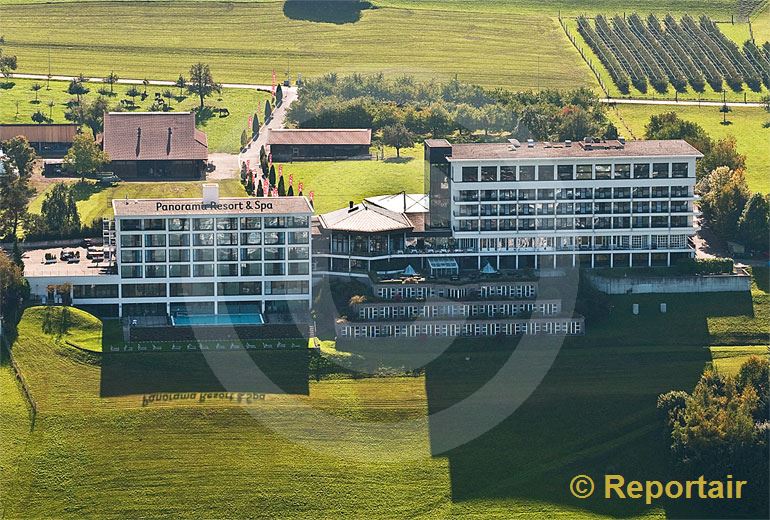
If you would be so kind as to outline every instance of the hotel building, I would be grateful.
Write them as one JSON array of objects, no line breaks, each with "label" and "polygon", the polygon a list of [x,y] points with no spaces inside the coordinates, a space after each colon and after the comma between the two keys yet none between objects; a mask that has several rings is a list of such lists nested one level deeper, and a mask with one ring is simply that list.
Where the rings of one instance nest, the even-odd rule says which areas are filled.
[{"label": "hotel building", "polygon": [[[204,185],[203,199],[113,199],[115,220],[107,225],[105,233],[104,262],[96,265],[86,259],[84,250],[80,262],[70,263],[58,260],[47,265],[44,251],[29,252],[26,267],[33,294],[49,301],[67,299],[100,315],[137,316],[249,314],[280,315],[303,313],[307,315],[311,306],[310,221],[313,210],[305,197],[255,198],[219,198],[217,184]],[[66,295],[57,294],[63,287],[71,292]]]}]

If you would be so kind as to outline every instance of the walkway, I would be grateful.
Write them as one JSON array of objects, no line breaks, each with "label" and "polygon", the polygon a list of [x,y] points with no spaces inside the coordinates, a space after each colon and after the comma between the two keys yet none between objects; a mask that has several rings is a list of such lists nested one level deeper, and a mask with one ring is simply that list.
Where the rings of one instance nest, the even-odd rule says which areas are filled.
[{"label": "walkway", "polygon": [[284,128],[284,124],[287,110],[292,103],[297,99],[297,87],[282,87],[283,93],[283,103],[273,111],[272,116],[267,125],[263,124],[260,129],[257,139],[251,142],[248,148],[239,157],[239,164],[242,164],[248,160],[254,170],[259,164],[259,155],[260,149],[263,145],[267,148],[268,129],[277,129]]}]

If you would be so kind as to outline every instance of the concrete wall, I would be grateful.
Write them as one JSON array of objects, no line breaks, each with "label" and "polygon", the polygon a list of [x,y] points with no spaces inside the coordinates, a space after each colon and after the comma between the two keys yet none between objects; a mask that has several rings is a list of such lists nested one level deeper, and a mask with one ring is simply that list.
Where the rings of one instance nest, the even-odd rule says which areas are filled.
[{"label": "concrete wall", "polygon": [[729,292],[750,291],[751,278],[745,271],[738,274],[665,277],[643,277],[609,278],[588,273],[588,279],[594,288],[607,294],[682,293]]}]

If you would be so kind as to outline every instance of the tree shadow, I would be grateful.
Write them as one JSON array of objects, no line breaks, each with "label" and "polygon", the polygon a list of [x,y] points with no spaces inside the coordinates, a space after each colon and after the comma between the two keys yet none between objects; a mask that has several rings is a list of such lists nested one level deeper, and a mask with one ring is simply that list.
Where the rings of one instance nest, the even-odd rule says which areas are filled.
[{"label": "tree shadow", "polygon": [[410,162],[415,159],[413,158],[415,157],[391,157],[383,160],[384,163],[391,164],[405,164]]},{"label": "tree shadow", "polygon": [[343,24],[356,22],[360,20],[362,11],[376,8],[370,2],[361,0],[285,0],[283,7],[284,16],[290,19],[324,23]]},{"label": "tree shadow", "polygon": [[0,81],[0,89],[5,90],[9,90],[15,87],[15,82],[7,80],[8,81]]},{"label": "tree shadow", "polygon": [[76,201],[81,201],[86,200],[107,188],[103,185],[97,182],[91,182],[87,181],[85,182],[76,182],[71,185],[72,193]]}]

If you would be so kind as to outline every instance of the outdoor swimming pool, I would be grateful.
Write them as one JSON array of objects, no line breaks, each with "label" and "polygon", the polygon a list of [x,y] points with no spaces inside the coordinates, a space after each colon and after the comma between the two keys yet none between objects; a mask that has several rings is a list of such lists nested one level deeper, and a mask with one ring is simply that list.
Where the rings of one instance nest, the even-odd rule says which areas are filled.
[{"label": "outdoor swimming pool", "polygon": [[264,324],[264,320],[261,314],[255,313],[253,314],[230,314],[208,315],[187,315],[175,316],[172,318],[174,326],[202,326],[225,325],[259,325]]}]

